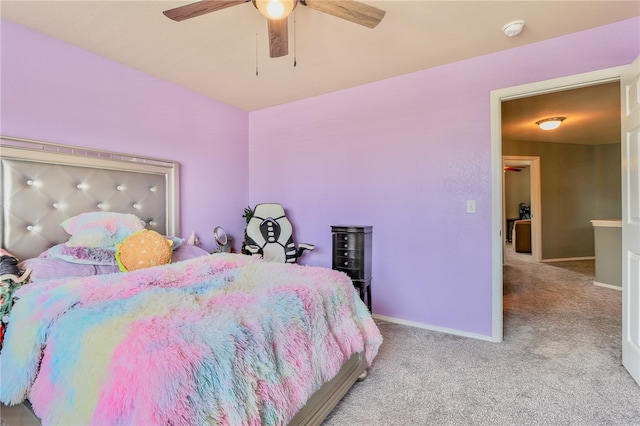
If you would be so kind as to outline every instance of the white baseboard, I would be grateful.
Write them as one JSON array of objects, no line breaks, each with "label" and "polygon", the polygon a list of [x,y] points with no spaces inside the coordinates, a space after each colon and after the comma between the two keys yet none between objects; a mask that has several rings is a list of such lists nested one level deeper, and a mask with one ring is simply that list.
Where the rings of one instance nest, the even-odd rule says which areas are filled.
[{"label": "white baseboard", "polygon": [[579,257],[565,258],[545,259],[541,259],[540,261],[541,263],[554,262],[566,262],[570,261],[591,260],[595,260],[595,256],[588,256],[586,257]]},{"label": "white baseboard", "polygon": [[623,287],[614,285],[602,283],[595,281],[593,281],[593,285],[594,285],[611,289],[615,290],[622,291],[622,288]]},{"label": "white baseboard", "polygon": [[396,318],[377,314],[373,314],[372,318],[394,323],[439,332],[450,334],[458,336],[472,338],[492,342],[499,342],[502,340],[496,340],[491,336],[490,336],[467,332],[459,330],[425,324],[413,321]]}]

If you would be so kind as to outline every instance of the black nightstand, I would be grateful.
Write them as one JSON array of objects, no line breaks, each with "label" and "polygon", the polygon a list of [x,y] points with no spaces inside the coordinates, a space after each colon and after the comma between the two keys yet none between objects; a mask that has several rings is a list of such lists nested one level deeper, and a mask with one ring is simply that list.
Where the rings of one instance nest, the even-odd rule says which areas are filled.
[{"label": "black nightstand", "polygon": [[372,247],[372,226],[350,226],[342,225],[340,226],[332,226],[332,239],[333,243],[332,260],[332,269],[345,272],[351,278],[354,285],[359,291],[360,297],[367,305],[370,312],[372,307],[371,300],[371,269]]}]

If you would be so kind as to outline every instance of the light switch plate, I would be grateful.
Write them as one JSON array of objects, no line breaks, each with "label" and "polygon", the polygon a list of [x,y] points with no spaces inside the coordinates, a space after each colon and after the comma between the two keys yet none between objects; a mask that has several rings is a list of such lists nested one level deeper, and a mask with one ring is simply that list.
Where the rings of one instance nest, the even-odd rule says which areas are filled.
[{"label": "light switch plate", "polygon": [[476,211],[476,201],[474,200],[467,200],[466,205],[466,212],[469,213],[475,213]]}]

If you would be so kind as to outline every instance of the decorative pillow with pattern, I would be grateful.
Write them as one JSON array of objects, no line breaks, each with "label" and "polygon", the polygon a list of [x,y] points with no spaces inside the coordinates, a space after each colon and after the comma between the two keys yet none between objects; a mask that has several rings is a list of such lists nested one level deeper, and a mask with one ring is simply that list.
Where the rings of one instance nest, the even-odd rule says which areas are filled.
[{"label": "decorative pillow with pattern", "polygon": [[61,225],[71,236],[66,245],[72,247],[92,247],[113,248],[129,236],[144,229],[145,223],[138,217],[132,214],[109,212],[90,212],[77,215],[62,222]]},{"label": "decorative pillow with pattern", "polygon": [[57,244],[40,254],[39,258],[55,258],[64,260],[72,263],[98,265],[109,265],[116,266],[117,264],[115,257],[115,247],[110,248],[94,247],[79,247],[69,246],[66,244]]}]

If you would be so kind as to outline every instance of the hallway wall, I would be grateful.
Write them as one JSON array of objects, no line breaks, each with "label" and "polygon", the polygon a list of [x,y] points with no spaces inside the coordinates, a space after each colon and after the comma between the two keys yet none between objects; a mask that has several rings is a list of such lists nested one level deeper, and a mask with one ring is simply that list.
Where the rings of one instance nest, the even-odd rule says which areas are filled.
[{"label": "hallway wall", "polygon": [[541,165],[541,259],[560,259],[578,257],[590,257],[595,255],[593,228],[590,219],[619,219],[621,215],[621,199],[620,178],[621,172],[619,144],[591,145],[513,141],[503,141],[503,155],[539,156]]}]

